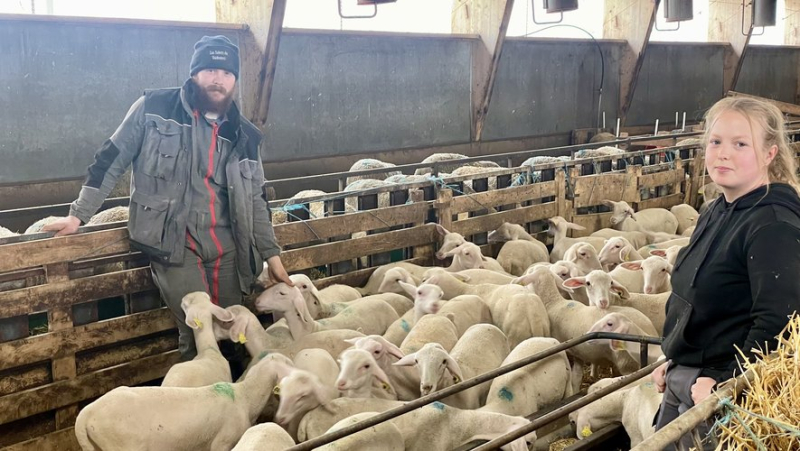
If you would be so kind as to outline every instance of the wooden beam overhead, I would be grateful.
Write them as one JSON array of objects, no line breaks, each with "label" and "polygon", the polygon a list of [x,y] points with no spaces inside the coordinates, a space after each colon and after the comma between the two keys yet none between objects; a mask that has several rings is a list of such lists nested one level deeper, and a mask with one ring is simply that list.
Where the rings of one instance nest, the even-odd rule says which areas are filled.
[{"label": "wooden beam overhead", "polygon": [[472,56],[472,77],[471,91],[472,95],[471,136],[473,141],[480,141],[492,93],[503,45],[515,0],[455,0],[453,4],[451,15],[452,33],[469,34],[477,34],[480,38],[473,47]]},{"label": "wooden beam overhead", "polygon": [[241,32],[240,49],[240,57],[241,65],[239,83],[241,98],[246,99],[242,106],[243,112],[255,125],[263,130],[267,121],[281,35],[287,0],[215,0],[217,22],[240,23],[247,25],[249,31]]},{"label": "wooden beam overhead", "polygon": [[735,2],[709,2],[709,31],[708,38],[709,42],[722,42],[730,44],[725,50],[723,72],[723,94],[735,89],[753,30],[751,26],[751,17],[752,7],[748,5],[742,11],[742,4],[739,0]]},{"label": "wooden beam overhead", "polygon": [[621,122],[625,124],[626,115],[630,109],[639,75],[645,59],[646,51],[655,20],[660,0],[605,0],[604,39],[624,39],[628,43],[620,62],[620,106],[619,115]]}]

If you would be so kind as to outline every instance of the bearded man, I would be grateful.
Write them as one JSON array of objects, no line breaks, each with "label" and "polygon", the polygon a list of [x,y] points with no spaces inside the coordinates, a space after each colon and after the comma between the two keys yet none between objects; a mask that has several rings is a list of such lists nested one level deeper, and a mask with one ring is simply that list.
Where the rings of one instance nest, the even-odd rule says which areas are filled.
[{"label": "bearded man", "polygon": [[131,246],[146,253],[150,257],[152,277],[163,299],[174,315],[179,329],[179,349],[183,360],[192,359],[196,354],[192,330],[186,323],[180,300],[189,292],[202,291],[210,295],[212,302],[223,307],[241,303],[243,294],[249,293],[266,260],[271,281],[292,284],[282,264],[263,190],[264,174],[259,148],[263,138],[258,129],[241,115],[233,99],[239,72],[239,48],[224,36],[205,36],[195,44],[190,67],[190,78],[179,88],[149,90],[133,104],[122,123],[96,154],[78,198],[71,206],[69,216],[56,221],[44,230],[57,231],[56,236],[74,233],[99,209],[121,175],[132,165],[129,229]]}]

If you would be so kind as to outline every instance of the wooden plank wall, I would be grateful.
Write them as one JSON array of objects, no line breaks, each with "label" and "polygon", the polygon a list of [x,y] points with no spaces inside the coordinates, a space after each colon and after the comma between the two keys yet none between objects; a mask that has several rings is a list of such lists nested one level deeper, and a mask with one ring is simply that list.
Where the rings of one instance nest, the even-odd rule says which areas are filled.
[{"label": "wooden plank wall", "polygon": [[[0,339],[0,450],[22,450],[77,449],[71,427],[80,407],[115,387],[157,381],[178,358],[176,332],[168,309],[150,301],[148,310],[133,302],[154,289],[148,266],[129,248],[126,229],[121,228],[0,245],[0,283],[19,282],[23,287],[0,292],[0,331],[10,322],[24,323],[16,335]],[[624,200],[639,208],[656,206],[667,207],[693,198],[703,177],[702,160],[691,148],[676,152],[648,151],[647,165],[634,165],[634,158],[607,158],[592,162],[582,160],[528,169],[501,169],[491,173],[411,185],[387,187],[349,195],[357,198],[360,211],[343,214],[345,198],[315,200],[325,204],[324,217],[305,220],[294,219],[275,226],[276,236],[285,249],[282,259],[288,271],[313,273],[320,287],[333,283],[363,284],[381,259],[406,260],[431,266],[438,239],[435,222],[471,238],[480,238],[506,221],[523,224],[536,234],[548,218],[559,215],[592,229],[608,226],[608,212],[600,205],[603,199]],[[76,312],[102,299],[124,297],[124,314],[109,318],[94,316],[88,321],[76,321]],[[33,316],[48,317],[46,332],[30,335],[27,326]],[[537,171],[536,183],[511,186],[523,173],[528,179]],[[296,216],[301,219],[310,217],[301,207]],[[351,265],[347,272],[339,274],[343,261]]]}]

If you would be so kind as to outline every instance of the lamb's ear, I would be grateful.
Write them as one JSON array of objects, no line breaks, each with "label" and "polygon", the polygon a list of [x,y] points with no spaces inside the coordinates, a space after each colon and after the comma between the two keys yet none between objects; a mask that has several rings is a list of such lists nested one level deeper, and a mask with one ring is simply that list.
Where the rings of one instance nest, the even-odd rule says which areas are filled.
[{"label": "lamb's ear", "polygon": [[197,330],[201,329],[204,325],[198,317],[194,308],[189,308],[186,313],[185,324],[193,330]]},{"label": "lamb's ear", "polygon": [[382,344],[385,350],[388,354],[400,359],[405,358],[404,354],[401,349],[392,343],[387,341],[388,340],[383,340]]},{"label": "lamb's ear", "polygon": [[417,287],[411,284],[402,281],[398,281],[399,284],[403,289],[406,293],[413,297],[416,297]]},{"label": "lamb's ear", "polygon": [[672,264],[668,264],[666,268],[668,273],[671,274],[672,274],[674,266]]},{"label": "lamb's ear", "polygon": [[579,288],[585,286],[585,277],[574,277],[564,280],[562,284],[566,288],[574,289]]},{"label": "lamb's ear", "polygon": [[612,208],[614,207],[614,202],[613,202],[609,200],[602,200],[601,203],[606,206]]},{"label": "lamb's ear", "polygon": [[634,221],[636,221],[636,219],[634,216],[635,213],[632,208],[631,210],[630,208],[626,210],[626,215],[627,215]]},{"label": "lamb's ear", "polygon": [[610,289],[618,294],[621,299],[629,299],[630,297],[629,291],[622,285],[616,281],[612,277]]},{"label": "lamb's ear", "polygon": [[457,362],[448,354],[446,356],[446,366],[449,371],[454,378],[452,383],[456,384],[462,382],[464,379],[462,372]]},{"label": "lamb's ear", "polygon": [[385,372],[381,369],[378,364],[371,365],[373,375],[381,382],[383,389],[390,393],[396,393],[396,392],[389,379]]},{"label": "lamb's ear", "polygon": [[412,366],[416,365],[416,353],[412,353],[412,354],[405,355],[405,356],[396,362],[393,363],[394,366]]},{"label": "lamb's ear", "polygon": [[360,337],[354,337],[356,338],[345,339],[343,340],[347,343],[353,345],[357,344],[358,340],[360,340]]},{"label": "lamb's ear", "polygon": [[568,228],[581,231],[585,230],[587,229],[583,226],[569,222],[566,223],[566,224]]},{"label": "lamb's ear", "polygon": [[222,322],[229,322],[234,321],[235,317],[233,313],[217,305],[211,305],[211,311],[212,315]]},{"label": "lamb's ear", "polygon": [[642,268],[641,266],[642,262],[641,260],[639,261],[628,261],[624,262],[619,265],[620,266],[628,270],[635,271],[641,270]]},{"label": "lamb's ear", "polygon": [[651,249],[648,253],[652,256],[658,256],[663,258],[667,258],[666,251],[667,250],[661,249]]},{"label": "lamb's ear", "polygon": [[436,228],[437,232],[442,236],[444,236],[450,233],[448,230],[441,225],[437,223]]},{"label": "lamb's ear", "polygon": [[512,284],[516,284],[525,286],[533,282],[534,280],[534,275],[532,274],[528,274],[514,279],[509,283]]}]

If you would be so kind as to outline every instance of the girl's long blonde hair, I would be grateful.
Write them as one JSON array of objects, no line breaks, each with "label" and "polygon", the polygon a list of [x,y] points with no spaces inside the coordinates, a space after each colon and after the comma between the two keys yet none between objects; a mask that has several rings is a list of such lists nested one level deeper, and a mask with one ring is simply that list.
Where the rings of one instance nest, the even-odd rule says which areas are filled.
[{"label": "girl's long blonde hair", "polygon": [[774,158],[768,166],[768,175],[770,183],[779,182],[789,184],[800,194],[800,185],[797,174],[797,165],[795,152],[790,145],[786,132],[783,115],[777,107],[770,103],[757,99],[745,97],[726,97],[714,104],[705,115],[705,129],[704,142],[708,144],[710,130],[721,113],[728,111],[735,111],[745,116],[749,121],[754,139],[759,139],[754,132],[753,123],[758,124],[763,132],[763,141],[756,146],[757,155],[762,160],[765,156],[765,151],[775,145],[778,149]]}]

